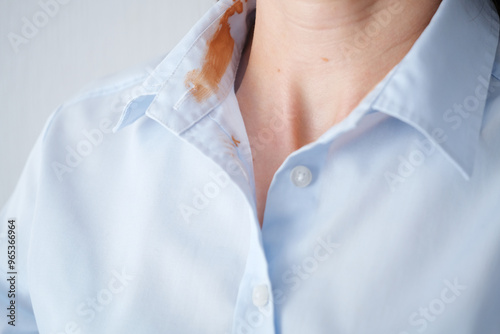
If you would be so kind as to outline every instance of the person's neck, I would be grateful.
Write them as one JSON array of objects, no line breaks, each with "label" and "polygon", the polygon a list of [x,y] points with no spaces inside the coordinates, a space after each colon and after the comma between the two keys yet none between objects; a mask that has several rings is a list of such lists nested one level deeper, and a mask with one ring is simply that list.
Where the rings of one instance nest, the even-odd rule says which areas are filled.
[{"label": "person's neck", "polygon": [[257,1],[257,8],[254,35],[242,59],[246,64],[240,68],[237,96],[247,128],[251,132],[255,132],[278,113],[285,113],[288,131],[280,137],[288,142],[290,147],[296,149],[316,139],[330,127],[345,118],[376,85],[406,54],[427,25],[439,6],[440,0],[269,0]]}]

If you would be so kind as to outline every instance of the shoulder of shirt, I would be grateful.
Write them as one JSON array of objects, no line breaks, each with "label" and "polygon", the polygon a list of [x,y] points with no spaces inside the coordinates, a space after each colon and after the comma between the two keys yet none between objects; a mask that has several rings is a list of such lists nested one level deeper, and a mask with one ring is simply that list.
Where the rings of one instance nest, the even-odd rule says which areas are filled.
[{"label": "shoulder of shirt", "polygon": [[149,77],[151,72],[166,56],[166,54],[159,57],[154,58],[121,71],[101,78],[84,86],[76,96],[65,103],[67,105],[85,100],[108,95],[115,94],[119,92],[142,83],[145,79]]},{"label": "shoulder of shirt", "polygon": [[88,84],[72,97],[60,105],[49,117],[42,132],[42,137],[44,138],[54,122],[63,118],[64,122],[68,122],[73,117],[88,119],[91,123],[91,113],[100,118],[111,116],[114,118],[119,115],[124,106],[127,96],[131,96],[133,89],[140,86],[151,74],[156,67],[167,55],[163,55],[160,57],[156,57],[146,62],[141,63],[121,71],[96,80]]}]

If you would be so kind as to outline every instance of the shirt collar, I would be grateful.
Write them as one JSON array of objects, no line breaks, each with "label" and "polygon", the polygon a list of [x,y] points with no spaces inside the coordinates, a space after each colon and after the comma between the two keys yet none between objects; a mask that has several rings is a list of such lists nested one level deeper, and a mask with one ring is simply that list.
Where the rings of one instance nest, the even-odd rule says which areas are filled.
[{"label": "shirt collar", "polygon": [[[438,10],[427,27],[405,57],[384,80],[373,101],[372,108],[395,117],[411,125],[430,139],[467,178],[471,177],[476,147],[478,141],[487,92],[497,49],[499,28],[498,17],[488,8],[480,8],[480,1],[443,0]],[[121,129],[146,114],[176,134],[181,134],[219,105],[232,90],[235,76],[248,31],[250,14],[255,8],[255,0],[223,0],[216,3],[156,68],[142,84],[142,93],[130,99],[123,111],[114,131]],[[202,68],[209,43],[221,28],[226,17],[230,26],[230,34],[235,43],[231,60],[214,93],[201,101],[194,96],[193,87],[186,84],[188,73]]]},{"label": "shirt collar", "polygon": [[[221,0],[214,5],[155,69],[142,85],[142,94],[131,98],[135,103],[128,103],[114,129],[116,131],[132,123],[144,114],[156,120],[176,134],[181,134],[206,115],[224,100],[227,95],[233,90],[236,72],[249,28],[248,14],[252,13],[255,8],[255,0]],[[223,24],[227,17],[230,28],[230,33],[234,46],[230,61],[214,93],[200,101],[193,93],[193,86],[186,82],[190,73],[194,71],[203,71],[208,45],[217,33],[224,29]],[[222,36],[223,40],[227,43],[227,36]],[[215,57],[221,56],[215,53]]]},{"label": "shirt collar", "polygon": [[472,173],[476,148],[479,138],[489,84],[497,50],[499,25],[497,17],[490,8],[483,7],[485,2],[456,0],[443,0],[438,10],[427,27],[406,56],[391,73],[384,87],[372,105],[373,109],[387,113],[411,125],[420,131],[442,151],[461,172],[464,177],[468,179]]}]

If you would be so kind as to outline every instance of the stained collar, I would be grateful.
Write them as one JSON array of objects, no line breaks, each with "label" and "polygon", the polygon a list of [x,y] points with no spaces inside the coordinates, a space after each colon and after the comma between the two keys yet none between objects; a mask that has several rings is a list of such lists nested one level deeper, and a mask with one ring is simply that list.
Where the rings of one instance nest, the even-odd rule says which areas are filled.
[{"label": "stained collar", "polygon": [[[469,178],[473,169],[476,148],[479,138],[487,94],[493,69],[499,67],[495,62],[498,42],[499,26],[497,14],[482,1],[443,0],[431,21],[405,57],[386,77],[371,105],[372,109],[388,114],[414,127],[432,141],[451,161],[461,172],[464,177]],[[123,111],[119,121],[113,130],[117,131],[145,115],[157,121],[175,134],[181,134],[219,105],[233,89],[235,76],[250,25],[249,18],[255,9],[255,0],[224,0],[217,2],[155,69],[142,84],[142,93],[130,99]],[[226,57],[227,66],[214,87],[212,79],[204,79],[200,72],[211,71],[210,75],[217,74],[217,65],[209,62],[221,62],[213,57]],[[207,56],[216,37],[227,44],[228,39],[235,41],[230,53],[225,55],[213,53]],[[198,84],[214,90],[208,94],[201,92]],[[192,80],[197,74],[199,80]]]}]

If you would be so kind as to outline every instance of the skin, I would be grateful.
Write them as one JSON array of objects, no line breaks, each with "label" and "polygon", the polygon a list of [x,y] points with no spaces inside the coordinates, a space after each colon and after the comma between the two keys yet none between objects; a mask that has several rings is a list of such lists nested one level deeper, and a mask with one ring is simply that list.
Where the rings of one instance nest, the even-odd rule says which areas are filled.
[{"label": "skin", "polygon": [[[268,189],[276,170],[292,152],[315,140],[331,127],[343,120],[407,53],[430,21],[440,4],[440,0],[258,0],[254,32],[247,40],[236,82],[236,94],[253,152],[257,146],[261,147],[253,162],[254,166],[258,217],[262,226]],[[352,47],[359,31],[365,31],[384,13],[389,14],[386,25],[370,37],[362,49]],[[259,131],[268,127],[277,116],[285,125],[263,148],[258,141]]]}]

